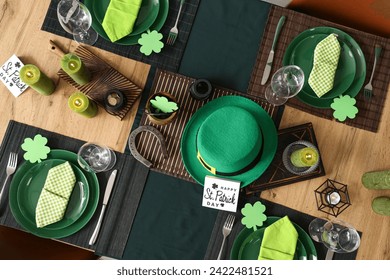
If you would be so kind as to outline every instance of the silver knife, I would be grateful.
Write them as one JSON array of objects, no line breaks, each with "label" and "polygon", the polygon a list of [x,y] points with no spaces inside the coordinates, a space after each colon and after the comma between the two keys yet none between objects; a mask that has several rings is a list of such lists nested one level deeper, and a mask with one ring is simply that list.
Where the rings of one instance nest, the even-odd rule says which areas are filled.
[{"label": "silver knife", "polygon": [[115,177],[116,179],[117,170],[114,170],[111,174],[108,181],[103,199],[103,204],[98,221],[94,231],[89,242],[89,245],[93,245],[95,242],[99,233],[104,214],[106,207],[108,203],[109,198],[114,185]]},{"label": "silver knife", "polygon": [[272,46],[267,61],[263,74],[262,80],[261,81],[261,85],[264,85],[267,81],[270,75],[272,65],[274,57],[274,52],[279,35],[285,21],[286,17],[284,16],[282,16],[279,20],[278,24],[277,25],[274,37]]}]

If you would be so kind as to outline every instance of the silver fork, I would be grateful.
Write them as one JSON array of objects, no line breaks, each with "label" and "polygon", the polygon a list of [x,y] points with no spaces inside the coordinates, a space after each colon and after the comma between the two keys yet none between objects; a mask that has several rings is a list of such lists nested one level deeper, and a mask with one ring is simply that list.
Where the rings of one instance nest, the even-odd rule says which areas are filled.
[{"label": "silver fork", "polygon": [[364,98],[367,102],[372,96],[372,93],[373,89],[372,85],[372,81],[374,74],[378,58],[379,58],[380,54],[382,49],[380,45],[376,44],[375,47],[375,56],[374,63],[370,79],[368,83],[364,88],[363,95],[364,93]]},{"label": "silver fork", "polygon": [[178,30],[177,26],[178,22],[181,12],[182,7],[184,2],[184,0],[181,0],[180,3],[179,9],[175,24],[171,29],[168,35],[167,42],[165,42],[169,45],[173,45],[176,40],[176,39],[178,35]]},{"label": "silver fork", "polygon": [[217,260],[220,260],[223,251],[224,245],[226,238],[230,233],[232,229],[234,223],[235,217],[234,215],[230,214],[229,214],[223,226],[222,231],[223,235],[223,239],[219,253]]},{"label": "silver fork", "polygon": [[18,154],[11,152],[9,156],[8,165],[7,163],[6,172],[7,176],[1,190],[0,195],[0,204],[1,206],[2,198],[5,192],[5,188],[8,180],[11,175],[15,172],[17,165],[17,155]]}]

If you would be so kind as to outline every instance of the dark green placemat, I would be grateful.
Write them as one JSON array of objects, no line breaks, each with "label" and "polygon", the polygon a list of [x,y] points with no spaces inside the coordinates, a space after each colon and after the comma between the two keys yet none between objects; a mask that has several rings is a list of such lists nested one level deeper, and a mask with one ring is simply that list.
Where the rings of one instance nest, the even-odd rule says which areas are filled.
[{"label": "dark green placemat", "polygon": [[[149,64],[154,65],[160,68],[172,71],[176,71],[179,66],[197,10],[200,0],[186,0],[184,3],[178,25],[179,31],[179,35],[174,45],[172,46],[165,46],[159,54],[154,53],[149,56],[146,56],[139,52],[140,45],[126,46],[115,44],[100,37],[94,45],[95,47],[129,58]],[[61,36],[69,38],[73,38],[72,35],[67,33],[60,25],[57,18],[56,9],[59,0],[52,0],[50,4],[41,29],[48,32]],[[175,22],[179,7],[179,0],[169,0],[169,12],[165,23],[159,32],[163,34],[163,39],[161,40],[165,43],[168,34]]]},{"label": "dark green placemat", "polygon": [[[247,202],[252,204],[259,199],[266,207],[265,214],[269,216],[283,217],[287,215],[291,221],[297,224],[308,233],[308,227],[311,221],[316,218],[310,215],[279,204],[252,196],[253,197],[246,197],[241,194],[240,201],[238,209],[241,209]],[[210,240],[205,257],[205,259],[216,259],[223,239],[222,232],[222,228],[228,214],[228,212],[219,211],[216,221]],[[240,221],[242,217],[240,210],[237,212],[235,222],[231,234],[227,237],[225,245],[226,246],[221,259],[230,259],[230,252],[235,238],[243,228],[243,226]],[[322,243],[315,242],[313,241],[316,251],[318,260],[324,260],[326,255],[327,249]],[[333,259],[336,260],[352,260],[356,259],[357,251],[350,253],[335,253]],[[362,236],[361,232],[358,233]]]},{"label": "dark green placemat", "polygon": [[257,0],[247,0],[243,1],[231,0],[214,0],[210,1],[201,1],[187,44],[178,73],[195,78],[205,78],[210,80],[214,84],[246,93],[251,74],[268,16],[268,14],[271,4]]},{"label": "dark green placemat", "polygon": [[208,241],[210,237],[218,211],[208,208],[201,207],[202,201],[203,188],[197,184],[182,180],[159,173],[150,171],[147,182],[127,244],[123,259],[138,259],[143,260],[148,259],[165,260],[198,259],[203,259],[207,248]]},{"label": "dark green placemat", "polygon": [[[115,167],[118,171],[117,177],[115,183],[106,211],[99,236],[94,246],[89,246],[88,243],[96,224],[102,205],[103,196],[108,178],[111,172],[98,173],[97,175],[100,187],[100,193],[98,205],[96,210],[89,222],[79,231],[67,237],[61,238],[59,240],[76,246],[91,250],[95,250],[96,254],[110,256],[118,258],[122,256],[133,221],[149,170],[137,161],[130,155],[123,154],[116,152],[117,161]],[[23,152],[20,147],[26,137],[33,137],[37,134],[40,134],[48,139],[47,145],[52,149],[61,149],[77,153],[78,149],[84,142],[76,139],[11,120],[8,126],[0,148],[0,170],[5,170],[10,152],[18,152],[19,165],[23,163]],[[5,226],[23,230],[13,216],[8,201],[0,214],[0,224]],[[4,182],[6,176],[5,172],[0,172],[0,183]],[[11,177],[7,185],[8,188],[13,177]]]}]

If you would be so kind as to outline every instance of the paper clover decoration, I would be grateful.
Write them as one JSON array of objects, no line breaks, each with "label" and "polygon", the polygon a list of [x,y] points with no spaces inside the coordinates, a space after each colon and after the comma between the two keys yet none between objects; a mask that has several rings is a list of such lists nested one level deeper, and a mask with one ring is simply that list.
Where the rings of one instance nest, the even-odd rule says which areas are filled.
[{"label": "paper clover decoration", "polygon": [[26,151],[25,152],[24,155],[24,159],[31,162],[32,163],[38,162],[38,164],[42,160],[47,158],[47,154],[50,152],[50,148],[46,145],[48,141],[47,138],[44,137],[39,134],[38,134],[36,135],[35,135],[34,139],[28,138],[26,138],[21,146],[22,150]]},{"label": "paper clover decoration", "polygon": [[164,113],[171,113],[176,111],[177,110],[178,110],[178,104],[172,101],[169,101],[167,97],[163,96],[156,96],[155,98],[150,100],[150,102],[154,108],[155,108]]},{"label": "paper clover decoration", "polygon": [[330,107],[334,110],[333,114],[334,118],[335,118],[340,121],[345,121],[347,117],[351,119],[355,119],[357,112],[358,114],[358,108],[355,106],[356,102],[355,98],[353,98],[347,95],[343,96],[342,96],[334,98],[333,102]]},{"label": "paper clover decoration", "polygon": [[158,53],[160,53],[162,48],[164,47],[164,43],[160,41],[163,37],[163,35],[155,30],[152,31],[148,30],[147,33],[143,33],[138,41],[139,44],[141,45],[140,52],[148,56],[149,55],[153,52]]},{"label": "paper clover decoration", "polygon": [[241,223],[247,227],[245,228],[253,228],[254,231],[258,230],[256,226],[262,226],[264,221],[268,218],[267,217],[264,213],[264,212],[266,208],[261,202],[258,201],[252,205],[250,203],[246,203],[244,207],[240,210],[244,217],[241,219]]}]

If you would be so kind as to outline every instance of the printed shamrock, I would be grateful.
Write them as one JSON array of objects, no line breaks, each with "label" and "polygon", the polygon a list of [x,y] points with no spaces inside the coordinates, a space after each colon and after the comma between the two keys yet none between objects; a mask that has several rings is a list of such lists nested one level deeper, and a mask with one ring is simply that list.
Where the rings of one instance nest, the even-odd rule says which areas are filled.
[{"label": "printed shamrock", "polygon": [[39,134],[38,134],[36,135],[35,135],[34,139],[28,138],[26,138],[21,146],[22,150],[27,151],[24,155],[24,159],[31,162],[32,163],[38,162],[39,163],[42,159],[46,159],[47,158],[47,154],[50,152],[50,148],[46,145],[48,141],[47,138],[44,137]]},{"label": "printed shamrock", "polygon": [[246,203],[244,208],[241,209],[241,212],[244,216],[241,221],[242,224],[246,226],[246,228],[253,228],[254,231],[258,230],[256,226],[262,226],[264,222],[267,218],[265,214],[263,214],[266,208],[261,202],[258,201],[252,205],[250,203]]},{"label": "printed shamrock", "polygon": [[147,33],[143,33],[138,41],[139,44],[141,45],[140,52],[148,56],[149,55],[154,51],[156,53],[160,53],[162,48],[164,47],[164,43],[160,41],[163,37],[163,35],[155,30],[152,31],[148,30]]},{"label": "printed shamrock", "polygon": [[345,121],[347,117],[351,119],[355,118],[357,113],[358,113],[358,109],[355,105],[357,101],[353,98],[347,95],[343,96],[342,96],[335,98],[334,98],[333,102],[330,107],[334,110],[333,114],[334,118],[335,118],[340,121]]},{"label": "printed shamrock", "polygon": [[150,100],[150,102],[154,108],[158,109],[159,112],[167,113],[171,113],[176,111],[177,109],[178,111],[178,107],[177,103],[170,101],[169,101],[167,97],[163,96],[156,96],[155,98]]}]

